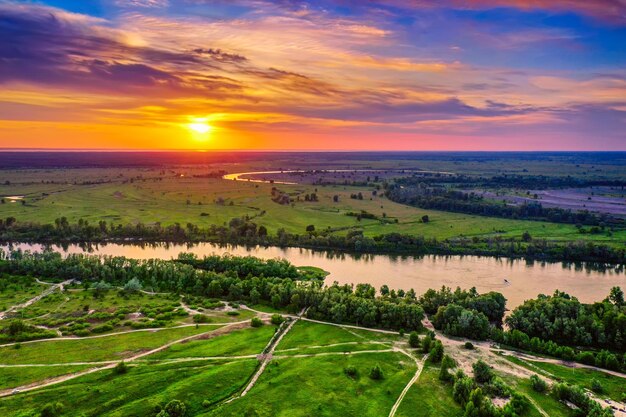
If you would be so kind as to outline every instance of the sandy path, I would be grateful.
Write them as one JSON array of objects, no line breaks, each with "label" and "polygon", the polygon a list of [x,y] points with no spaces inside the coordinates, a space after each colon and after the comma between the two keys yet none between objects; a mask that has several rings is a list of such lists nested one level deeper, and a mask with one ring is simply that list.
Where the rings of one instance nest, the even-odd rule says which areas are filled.
[{"label": "sandy path", "polygon": [[214,337],[240,328],[247,327],[239,323],[233,323],[215,330],[190,336],[170,342],[166,344],[142,353],[110,363],[106,365],[94,368],[84,371],[49,379],[43,382],[37,382],[24,386],[6,390],[0,391],[0,398],[19,392],[26,392],[46,387],[57,384],[102,370],[110,369],[117,365],[120,361],[128,362],[132,362],[144,357],[148,356],[166,349],[172,345],[208,336]]},{"label": "sandy path", "polygon": [[38,295],[23,303],[12,306],[5,311],[0,313],[0,320],[4,319],[8,314],[13,312],[17,310],[25,308],[35,303],[53,292],[57,289],[63,290],[64,286],[69,284],[74,280],[70,279],[58,284],[52,284],[46,283],[38,280],[36,281],[42,284],[51,285],[51,286]]}]

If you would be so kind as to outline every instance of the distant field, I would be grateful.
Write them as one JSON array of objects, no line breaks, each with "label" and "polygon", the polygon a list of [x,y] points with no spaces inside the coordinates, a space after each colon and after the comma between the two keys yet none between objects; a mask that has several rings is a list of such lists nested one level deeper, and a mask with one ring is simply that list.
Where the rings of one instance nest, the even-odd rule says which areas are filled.
[{"label": "distant field", "polygon": [[[520,237],[527,230],[533,237],[559,241],[584,240],[608,243],[615,246],[623,246],[626,241],[626,231],[615,231],[611,237],[607,234],[582,234],[572,225],[533,221],[521,221],[419,209],[395,203],[383,197],[373,195],[374,188],[337,185],[327,186],[303,185],[276,185],[280,190],[290,195],[293,200],[302,197],[292,205],[280,205],[271,200],[272,184],[265,184],[192,177],[208,171],[197,167],[177,170],[139,169],[96,169],[37,171],[4,171],[1,178],[9,178],[7,186],[0,180],[0,196],[23,196],[24,200],[0,204],[0,219],[12,216],[23,222],[29,221],[53,224],[55,219],[64,216],[72,223],[82,219],[94,224],[101,220],[115,224],[142,223],[167,225],[177,223],[185,226],[188,222],[203,227],[213,224],[224,225],[232,218],[247,216],[273,233],[282,228],[289,232],[303,234],[308,225],[314,225],[317,231],[328,228],[339,229],[334,233],[345,234],[350,229],[361,229],[367,237],[394,232],[444,239],[462,236],[471,237],[501,236],[506,237]],[[362,211],[362,209],[385,220],[364,219],[359,221],[345,213]],[[305,202],[304,195],[317,193],[319,202]],[[351,195],[361,192],[364,200],[351,199]],[[427,214],[431,222],[423,224],[420,219]],[[113,181],[100,184],[90,184],[99,180]],[[46,184],[41,181],[55,181],[64,183]],[[237,167],[243,171],[252,167]],[[217,204],[216,200],[223,200],[224,204]]]}]

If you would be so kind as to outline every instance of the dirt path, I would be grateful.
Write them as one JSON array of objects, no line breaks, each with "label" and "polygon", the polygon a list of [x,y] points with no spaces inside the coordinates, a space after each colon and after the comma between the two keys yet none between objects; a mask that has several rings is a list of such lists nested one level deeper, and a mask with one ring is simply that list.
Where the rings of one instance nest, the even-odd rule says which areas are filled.
[{"label": "dirt path", "polygon": [[614,376],[626,379],[626,374],[619,372],[580,363],[576,362],[543,357],[541,357],[530,354],[514,351],[505,350],[505,349],[492,348],[492,351],[499,352],[504,355],[512,356],[521,359],[545,363],[550,363],[570,368],[581,369],[587,369],[605,373]]},{"label": "dirt path", "polygon": [[157,332],[165,330],[199,326],[200,327],[206,327],[225,326],[249,323],[249,320],[243,320],[245,321],[218,323],[206,323],[190,324],[168,327],[157,328],[137,329],[113,333],[81,337],[77,336],[69,336],[53,338],[33,340],[29,341],[9,343],[0,345],[0,348],[13,346],[17,344],[22,345],[28,344],[60,341],[65,340],[78,340],[93,339],[116,336],[133,333],[144,332]]},{"label": "dirt path", "polygon": [[394,417],[396,412],[405,396],[410,388],[416,383],[420,376],[424,367],[425,362],[429,355],[425,355],[421,360],[419,360],[409,353],[403,350],[397,349],[396,351],[400,352],[411,358],[415,363],[417,368],[415,374],[407,384],[397,399],[389,413],[388,417]]},{"label": "dirt path", "polygon": [[127,362],[133,362],[143,357],[148,356],[166,349],[171,346],[180,343],[209,336],[214,332],[220,332],[212,337],[248,326],[241,323],[232,323],[221,328],[212,331],[190,336],[170,342],[166,344],[142,353],[97,367],[83,371],[58,377],[48,379],[42,382],[40,381],[16,388],[0,391],[0,398],[19,393],[26,392],[65,382],[72,379],[100,371],[113,368],[118,363],[122,361]]},{"label": "dirt path", "polygon": [[63,290],[64,286],[69,284],[74,280],[70,279],[58,284],[51,284],[47,283],[37,280],[40,284],[51,285],[51,286],[38,295],[23,303],[12,306],[5,311],[0,313],[0,320],[4,319],[8,314],[13,312],[17,310],[25,308],[35,303],[53,292],[57,289]]},{"label": "dirt path", "polygon": [[272,338],[269,343],[264,350],[264,352],[261,356],[262,361],[261,365],[257,371],[253,376],[248,384],[241,393],[239,397],[245,396],[253,387],[256,383],[258,379],[263,372],[267,365],[272,359],[274,351],[276,347],[280,342],[284,336],[288,333],[297,321],[299,319],[295,319],[291,320],[284,330],[285,331],[280,332],[278,338]]}]

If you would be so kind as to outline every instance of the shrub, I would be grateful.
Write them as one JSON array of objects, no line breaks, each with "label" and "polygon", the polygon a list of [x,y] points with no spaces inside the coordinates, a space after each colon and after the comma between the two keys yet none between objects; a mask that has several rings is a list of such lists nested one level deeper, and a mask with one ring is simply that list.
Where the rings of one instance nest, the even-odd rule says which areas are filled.
[{"label": "shrub", "polygon": [[548,388],[548,387],[547,383],[536,375],[532,375],[530,378],[531,385],[534,391],[541,393],[547,392]]},{"label": "shrub", "polygon": [[442,358],[443,358],[444,350],[442,342],[438,340],[437,340],[433,342],[432,347],[429,354],[429,358],[432,363],[437,363],[441,362]]},{"label": "shrub", "polygon": [[348,367],[344,368],[344,373],[348,376],[354,379],[358,377],[358,371],[356,367],[352,366],[346,366]]},{"label": "shrub", "polygon": [[384,374],[382,368],[377,364],[371,369],[370,374],[370,378],[374,380],[380,380],[384,379]]},{"label": "shrub", "polygon": [[128,367],[125,363],[124,361],[120,361],[113,369],[113,373],[117,375],[119,375],[124,374],[128,372]]},{"label": "shrub", "polygon": [[228,314],[226,315],[231,316],[238,316],[240,315],[239,311],[230,311],[226,313]]},{"label": "shrub", "polygon": [[467,341],[466,343],[465,341],[464,347],[465,349],[472,350],[474,349],[474,345],[471,342]]},{"label": "shrub", "polygon": [[604,388],[598,379],[594,378],[593,378],[591,382],[591,389],[596,393],[600,394],[604,392]]},{"label": "shrub", "polygon": [[414,331],[412,331],[409,335],[409,345],[413,348],[418,348],[420,345],[420,341],[418,333]]},{"label": "shrub", "polygon": [[195,314],[193,317],[194,324],[195,323],[208,323],[212,320],[209,317],[203,314]]},{"label": "shrub", "polygon": [[273,314],[271,318],[271,323],[275,325],[279,325],[282,324],[285,320],[285,318],[279,314]]},{"label": "shrub", "polygon": [[59,416],[63,411],[63,407],[62,403],[58,402],[54,403],[49,403],[45,405],[40,414],[41,417],[52,417]]},{"label": "shrub", "polygon": [[260,319],[256,317],[255,317],[251,319],[251,326],[257,328],[257,327],[261,327],[263,325],[263,321]]},{"label": "shrub", "polygon": [[483,361],[479,359],[476,363],[473,364],[474,379],[479,383],[487,383],[493,378],[493,374],[491,368],[488,364]]}]

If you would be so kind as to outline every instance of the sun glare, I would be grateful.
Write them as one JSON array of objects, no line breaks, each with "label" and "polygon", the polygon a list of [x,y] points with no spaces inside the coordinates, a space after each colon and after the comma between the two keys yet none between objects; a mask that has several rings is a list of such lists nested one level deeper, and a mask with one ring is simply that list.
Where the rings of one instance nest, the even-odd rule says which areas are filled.
[{"label": "sun glare", "polygon": [[205,122],[195,121],[197,122],[189,123],[187,126],[189,129],[195,132],[202,134],[208,133],[211,129],[211,126]]}]

